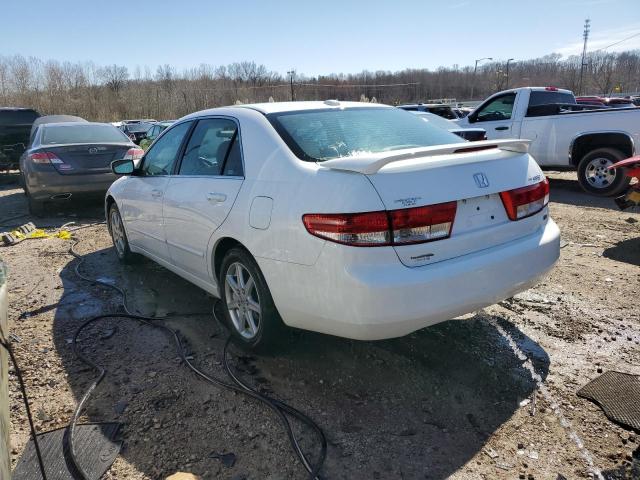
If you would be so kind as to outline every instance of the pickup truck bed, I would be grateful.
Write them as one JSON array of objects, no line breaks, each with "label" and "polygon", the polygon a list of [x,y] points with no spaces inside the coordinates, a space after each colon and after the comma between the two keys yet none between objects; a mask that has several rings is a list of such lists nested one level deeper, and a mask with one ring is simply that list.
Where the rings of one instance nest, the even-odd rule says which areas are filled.
[{"label": "pickup truck bed", "polygon": [[578,170],[578,179],[583,189],[596,195],[616,195],[627,187],[629,179],[621,173],[607,169],[610,165],[635,154],[635,146],[640,140],[640,108],[607,108],[576,104],[572,91],[546,87],[528,87],[499,92],[488,98],[466,117],[456,121],[462,126],[475,126],[485,128],[488,139],[520,138],[532,140],[530,153],[543,168],[572,168]]}]

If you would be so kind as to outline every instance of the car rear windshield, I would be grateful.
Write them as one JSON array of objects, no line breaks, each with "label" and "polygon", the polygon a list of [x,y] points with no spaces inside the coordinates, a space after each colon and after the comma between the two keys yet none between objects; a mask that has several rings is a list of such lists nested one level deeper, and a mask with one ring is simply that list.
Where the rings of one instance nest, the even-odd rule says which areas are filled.
[{"label": "car rear windshield", "polygon": [[49,145],[75,143],[125,143],[130,140],[117,128],[110,125],[97,125],[76,124],[70,125],[43,126],[44,129],[42,143]]},{"label": "car rear windshield", "polygon": [[429,124],[413,114],[400,109],[376,107],[370,108],[360,107],[356,108],[299,111],[272,113],[267,116],[276,130],[298,158],[308,161],[321,161],[369,153],[376,153],[396,150],[445,144],[460,143],[460,137]]},{"label": "car rear windshield", "polygon": [[127,124],[124,128],[129,132],[134,133],[147,132],[153,125],[149,123],[135,123],[131,124]]},{"label": "car rear windshield", "polygon": [[9,125],[32,124],[39,116],[39,114],[33,110],[0,110],[0,125]]},{"label": "car rear windshield", "polygon": [[576,102],[574,95],[570,93],[547,91],[532,91],[530,96],[529,103],[529,107],[542,105],[549,104],[575,104]]}]

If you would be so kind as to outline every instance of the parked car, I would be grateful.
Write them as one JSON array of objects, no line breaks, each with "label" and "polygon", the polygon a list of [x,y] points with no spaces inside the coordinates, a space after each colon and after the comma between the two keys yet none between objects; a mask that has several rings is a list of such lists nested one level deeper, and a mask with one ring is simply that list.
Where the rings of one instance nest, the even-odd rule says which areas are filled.
[{"label": "parked car", "polygon": [[412,111],[412,113],[420,117],[423,121],[430,122],[437,127],[441,128],[453,133],[466,140],[471,141],[487,140],[486,132],[483,128],[462,128],[454,122],[445,119],[437,115],[427,112]]},{"label": "parked car", "polygon": [[19,159],[21,155],[25,150],[29,141],[29,136],[32,124],[40,115],[36,110],[27,108],[14,108],[2,107],[0,110],[0,170],[16,168],[19,163]]},{"label": "parked car", "polygon": [[453,120],[459,118],[459,117],[452,105],[440,104],[424,104],[420,103],[416,104],[399,105],[398,108],[408,111],[417,111],[433,113],[446,119]]},{"label": "parked car", "polygon": [[158,122],[151,127],[147,132],[145,138],[142,139],[139,144],[143,150],[147,150],[153,142],[163,131],[174,123],[175,123],[175,120],[169,120],[171,121]]},{"label": "parked car", "polygon": [[67,115],[46,115],[38,118],[34,121],[30,131],[29,139],[29,143],[27,147],[31,144],[35,136],[36,131],[40,125],[51,123],[71,123],[76,122],[87,123],[87,120],[77,116]]},{"label": "parked car", "polygon": [[139,145],[141,141],[145,138],[148,131],[152,126],[152,123],[146,122],[139,122],[133,123],[123,123],[121,129],[130,140]]},{"label": "parked car", "polygon": [[469,116],[455,121],[462,127],[484,127],[489,139],[513,138],[532,139],[530,152],[542,167],[573,168],[578,171],[578,181],[584,190],[595,195],[614,196],[626,189],[630,179],[620,171],[607,168],[618,161],[633,156],[640,141],[640,109],[635,107],[625,108],[594,108],[588,105],[578,105],[572,92],[551,87],[525,87],[496,93],[483,102]]},{"label": "parked car", "polygon": [[102,197],[110,185],[116,178],[111,171],[110,165],[113,160],[127,158],[137,163],[144,152],[129,140],[121,131],[109,124],[81,122],[71,123],[49,123],[40,125],[28,150],[24,152],[20,160],[22,181],[28,200],[29,210],[33,215],[43,214],[47,203],[91,196]]},{"label": "parked car", "polygon": [[559,230],[548,213],[548,181],[527,151],[528,141],[461,142],[459,137],[394,107],[330,100],[323,102],[281,102],[217,108],[187,115],[163,132],[146,153],[137,168],[130,159],[112,163],[114,173],[125,175],[110,186],[105,203],[108,225],[119,259],[129,261],[134,253],[141,253],[221,299],[224,316],[236,340],[248,348],[267,348],[279,338],[283,325],[361,340],[392,338],[482,308],[528,288],[550,269],[559,256]]},{"label": "parked car", "polygon": [[595,96],[583,96],[579,97],[575,97],[576,103],[586,105],[592,105],[602,107],[606,107],[607,105],[605,103],[603,98]]}]

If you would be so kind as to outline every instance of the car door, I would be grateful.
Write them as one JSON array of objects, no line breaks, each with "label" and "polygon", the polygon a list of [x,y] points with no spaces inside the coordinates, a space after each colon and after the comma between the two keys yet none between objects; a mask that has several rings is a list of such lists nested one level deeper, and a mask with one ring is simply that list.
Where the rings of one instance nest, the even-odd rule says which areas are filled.
[{"label": "car door", "polygon": [[164,196],[164,221],[167,244],[174,265],[208,283],[217,283],[211,276],[212,269],[207,260],[212,238],[215,232],[225,220],[231,210],[244,179],[239,127],[235,120],[230,118],[215,117],[202,119],[195,126],[179,163],[177,175],[170,178]]},{"label": "car door", "polygon": [[514,121],[514,108],[516,97],[516,92],[509,92],[502,95],[497,96],[491,99],[472,114],[469,118],[469,123],[473,123],[476,127],[485,128],[488,140],[507,138],[519,138],[519,122]]},{"label": "car door", "polygon": [[166,132],[143,157],[141,165],[134,175],[128,178],[122,192],[120,203],[130,243],[153,255],[165,260],[169,260],[169,254],[166,242],[163,223],[163,199],[164,193],[176,163],[181,148],[193,122],[182,122]]}]

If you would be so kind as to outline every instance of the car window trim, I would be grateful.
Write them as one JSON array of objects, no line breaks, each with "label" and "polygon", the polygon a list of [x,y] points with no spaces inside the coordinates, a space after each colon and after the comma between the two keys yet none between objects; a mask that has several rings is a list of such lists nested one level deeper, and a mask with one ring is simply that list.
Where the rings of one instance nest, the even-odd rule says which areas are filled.
[{"label": "car window trim", "polygon": [[[191,118],[194,124],[189,132],[187,141],[181,148],[181,152],[179,162],[176,162],[175,168],[171,176],[175,176],[183,178],[218,178],[243,179],[246,177],[246,173],[243,150],[242,147],[242,136],[240,127],[240,123],[237,118],[225,115],[209,115],[195,118]],[[201,120],[219,119],[232,120],[236,125],[236,131],[233,138],[237,135],[239,144],[242,167],[242,175],[236,175],[232,176],[223,174],[226,161],[232,145],[231,143],[226,153],[224,163],[222,167],[220,175],[180,175],[179,170],[182,163],[186,147],[195,129],[195,127]],[[168,128],[161,133],[163,134]]]}]

